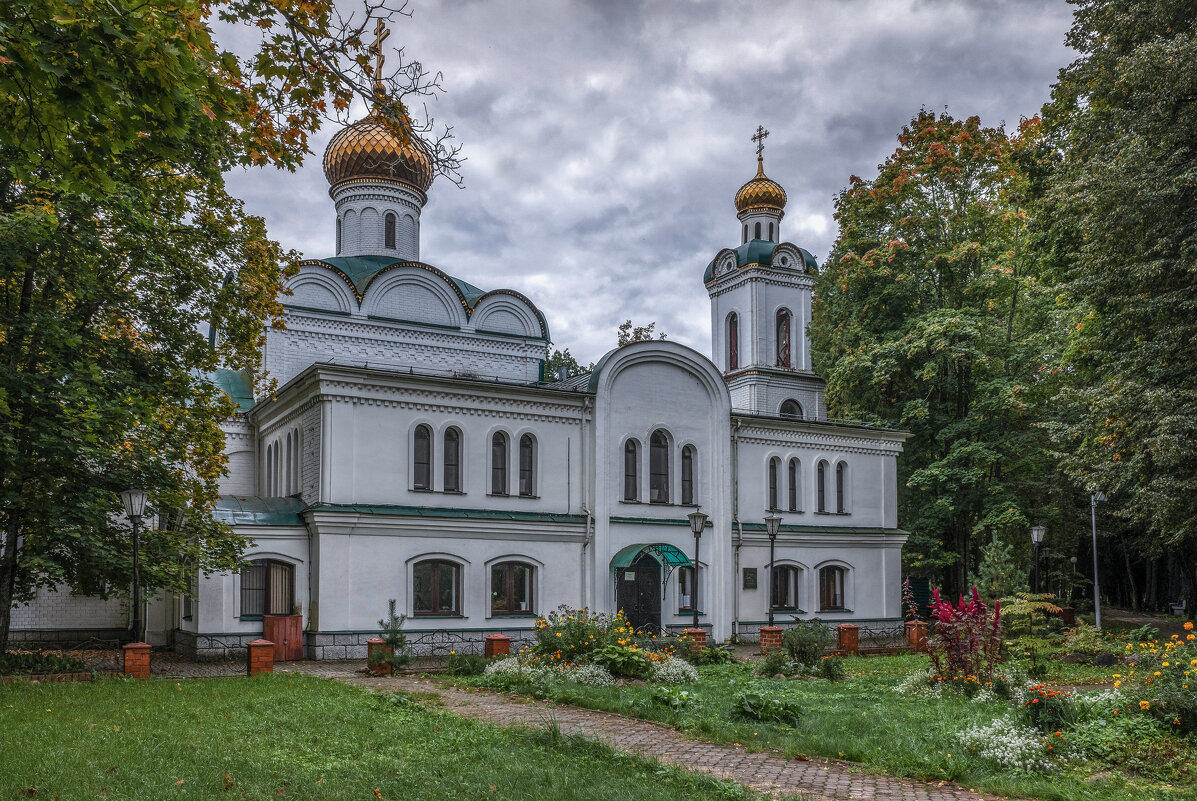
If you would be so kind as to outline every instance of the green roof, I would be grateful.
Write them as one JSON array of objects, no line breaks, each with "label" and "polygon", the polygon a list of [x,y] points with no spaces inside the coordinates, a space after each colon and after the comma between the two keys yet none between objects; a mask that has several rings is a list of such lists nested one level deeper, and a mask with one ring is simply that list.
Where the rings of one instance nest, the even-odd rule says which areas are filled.
[{"label": "green roof", "polygon": [[305,504],[299,499],[288,497],[282,498],[274,497],[266,498],[254,496],[220,496],[212,513],[215,519],[232,525],[243,526],[302,526],[303,522],[300,516]]},{"label": "green roof", "polygon": [[364,294],[367,286],[376,275],[392,265],[408,265],[426,268],[441,274],[452,283],[467,303],[471,304],[484,295],[485,291],[464,281],[443,273],[422,263],[399,260],[386,256],[362,255],[349,257],[332,257],[315,260],[331,265],[348,277],[359,295]]},{"label": "green roof", "polygon": [[[765,240],[753,239],[731,250],[736,256],[737,269],[752,264],[758,264],[771,267],[773,254],[778,244]],[[817,262],[813,255],[799,246],[798,250],[803,258],[806,271],[817,270]],[[707,266],[704,275],[704,283],[708,283],[713,280],[715,263],[719,258],[718,254]]]},{"label": "green roof", "polygon": [[654,544],[633,544],[622,549],[611,559],[611,568],[616,569],[629,567],[641,553],[646,551],[652,555],[665,566],[672,569],[681,566],[691,566],[692,562],[687,555],[675,546],[663,543]]},{"label": "green roof", "polygon": [[253,381],[251,372],[247,370],[218,369],[207,376],[215,385],[226,393],[233,401],[237,412],[243,413],[249,411],[255,404],[253,393]]}]

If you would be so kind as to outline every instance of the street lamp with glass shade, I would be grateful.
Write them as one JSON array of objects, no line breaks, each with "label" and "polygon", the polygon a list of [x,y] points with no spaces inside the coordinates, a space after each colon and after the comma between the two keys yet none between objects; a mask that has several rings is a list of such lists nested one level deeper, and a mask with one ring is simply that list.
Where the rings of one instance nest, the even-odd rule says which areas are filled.
[{"label": "street lamp with glass shade", "polygon": [[776,538],[782,518],[773,513],[764,518],[766,529],[770,542],[769,565],[769,593],[767,597],[768,609],[768,626],[774,626],[774,609],[773,596],[775,591],[774,562]]},{"label": "street lamp with glass shade", "polygon": [[144,490],[132,488],[120,493],[125,512],[132,525],[133,537],[133,573],[132,596],[132,637],[134,642],[142,642],[140,596],[139,567],[139,532],[147,498],[147,494]]},{"label": "street lamp with glass shade", "polygon": [[1034,550],[1033,575],[1033,593],[1039,593],[1039,548],[1045,536],[1046,529],[1042,524],[1031,527],[1030,534]]},{"label": "street lamp with glass shade", "polygon": [[705,528],[709,516],[698,509],[688,514],[689,523],[695,540],[695,544],[693,572],[693,584],[691,601],[693,616],[693,627],[698,629],[699,605],[699,551],[701,534]]}]

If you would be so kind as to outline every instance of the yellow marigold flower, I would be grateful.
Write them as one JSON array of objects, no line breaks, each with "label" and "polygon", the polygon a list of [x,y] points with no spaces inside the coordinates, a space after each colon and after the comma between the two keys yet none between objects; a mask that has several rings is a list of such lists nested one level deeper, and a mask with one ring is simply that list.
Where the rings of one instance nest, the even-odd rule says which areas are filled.
[{"label": "yellow marigold flower", "polygon": [[1169,667],[1170,665],[1171,664],[1167,661],[1163,661],[1162,663],[1162,667]]},{"label": "yellow marigold flower", "polygon": [[1194,629],[1194,625],[1192,621],[1186,621],[1183,627],[1186,631],[1190,631]]},{"label": "yellow marigold flower", "polygon": [[1195,639],[1197,639],[1197,635],[1191,633],[1187,635],[1186,636],[1186,640],[1191,641]]},{"label": "yellow marigold flower", "polygon": [[1150,702],[1146,701],[1140,701],[1139,704],[1141,710],[1146,710],[1150,709]]},{"label": "yellow marigold flower", "polygon": [[1113,685],[1116,689],[1119,688],[1122,682],[1120,680],[1116,680]]}]

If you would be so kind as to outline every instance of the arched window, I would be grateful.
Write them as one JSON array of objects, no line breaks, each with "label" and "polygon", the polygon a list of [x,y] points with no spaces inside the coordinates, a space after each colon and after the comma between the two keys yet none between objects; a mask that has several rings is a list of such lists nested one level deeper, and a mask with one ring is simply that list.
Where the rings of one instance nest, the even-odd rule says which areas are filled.
[{"label": "arched window", "polygon": [[727,334],[728,350],[727,367],[728,371],[738,370],[738,315],[732,312],[727,319]]},{"label": "arched window", "polygon": [[762,233],[762,226],[760,222],[756,222],[754,230],[754,238],[760,241]]},{"label": "arched window", "polygon": [[528,497],[535,495],[534,480],[534,440],[530,434],[525,434],[520,437],[519,448],[519,495]]},{"label": "arched window", "polygon": [[799,510],[799,462],[798,458],[791,458],[788,463],[787,470],[788,492],[788,508],[790,512],[795,512]]},{"label": "arched window", "polygon": [[292,491],[293,473],[293,464],[294,448],[292,440],[292,436],[289,431],[286,436],[285,480],[282,495],[290,495]]},{"label": "arched window", "polygon": [[841,462],[836,465],[836,511],[841,514],[846,512],[845,484],[846,474],[846,468],[845,463]]},{"label": "arched window", "polygon": [[425,425],[418,425],[414,433],[413,444],[413,489],[420,490],[432,490],[431,474],[432,450],[431,444],[432,433],[430,428]]},{"label": "arched window", "polygon": [[669,438],[663,430],[657,430],[652,435],[650,439],[650,503],[669,503],[669,485],[670,481],[669,470]]},{"label": "arched window", "polygon": [[302,430],[297,428],[294,434],[294,443],[295,441],[293,472],[293,484],[291,494],[297,494],[301,492],[302,486],[301,466],[302,446]]},{"label": "arched window", "polygon": [[743,232],[743,237],[742,244],[747,243],[748,239],[748,225],[744,223]]},{"label": "arched window", "polygon": [[397,219],[395,213],[386,213],[384,220],[384,247],[387,249],[396,249],[396,225]]},{"label": "arched window", "polygon": [[462,487],[461,478],[461,435],[459,430],[455,428],[448,428],[444,434],[443,456],[444,462],[443,491],[448,492],[460,492]]},{"label": "arched window", "polygon": [[294,566],[288,563],[271,559],[259,559],[252,561],[242,569],[240,576],[240,616],[242,620],[251,619],[260,619],[265,615],[291,615],[294,611]]},{"label": "arched window", "polygon": [[768,508],[770,511],[779,509],[778,498],[778,486],[780,461],[776,456],[769,459],[768,468]]},{"label": "arched window", "polygon": [[802,409],[799,403],[791,399],[783,402],[780,408],[780,416],[785,418],[802,419],[803,415]]},{"label": "arched window", "polygon": [[460,566],[453,562],[435,559],[418,562],[413,567],[412,585],[413,597],[413,611],[416,616],[437,615],[453,615],[460,614]]},{"label": "arched window", "polygon": [[273,488],[272,484],[273,474],[272,467],[273,445],[267,445],[265,457],[265,472],[264,495],[269,496],[273,495]]},{"label": "arched window", "polygon": [[791,331],[791,316],[788,310],[783,309],[778,311],[776,319],[777,353],[776,365],[788,369],[791,365],[790,335]]},{"label": "arched window", "polygon": [[827,513],[826,496],[826,483],[827,463],[824,461],[820,461],[817,466],[817,511],[823,513]]},{"label": "arched window", "polygon": [[770,242],[774,241],[774,223],[770,222],[768,225],[768,238]]},{"label": "arched window", "polygon": [[273,468],[273,475],[272,496],[280,496],[282,487],[281,482],[281,463],[282,441],[275,441],[272,453]]},{"label": "arched window", "polygon": [[820,611],[842,610],[845,608],[844,589],[845,569],[838,566],[827,566],[819,570],[820,604]]},{"label": "arched window", "polygon": [[505,562],[491,566],[491,615],[524,615],[533,613],[533,579],[535,569],[532,565],[520,562]]},{"label": "arched window", "polygon": [[491,448],[491,495],[508,495],[507,463],[508,443],[506,434],[497,431],[492,437]]},{"label": "arched window", "polygon": [[693,446],[687,445],[682,449],[681,460],[681,504],[689,505],[694,503],[694,460],[695,450]]},{"label": "arched window", "polygon": [[799,609],[798,595],[800,575],[799,569],[790,565],[774,565],[771,570],[771,589],[770,602],[774,611],[795,611]]},{"label": "arched window", "polygon": [[624,480],[623,499],[627,501],[638,501],[638,444],[635,439],[630,439],[625,443],[624,452]]},{"label": "arched window", "polygon": [[339,216],[336,221],[336,253],[339,255],[342,249],[342,222]]}]

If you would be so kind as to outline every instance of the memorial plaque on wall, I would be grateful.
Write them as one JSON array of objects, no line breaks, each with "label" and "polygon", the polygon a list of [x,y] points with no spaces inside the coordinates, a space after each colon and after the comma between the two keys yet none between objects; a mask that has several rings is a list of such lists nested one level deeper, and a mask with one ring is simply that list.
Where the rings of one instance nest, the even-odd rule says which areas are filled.
[{"label": "memorial plaque on wall", "polygon": [[743,589],[757,589],[757,568],[743,568]]}]

